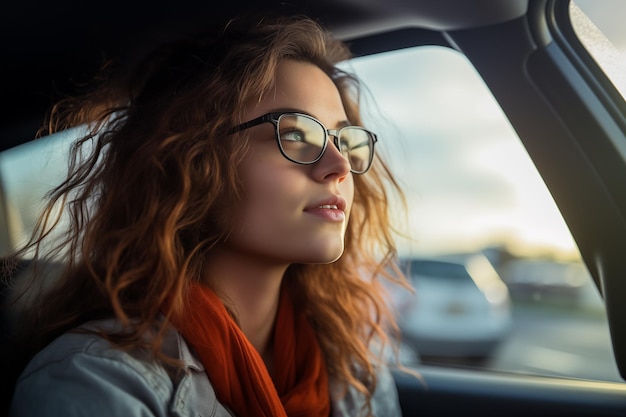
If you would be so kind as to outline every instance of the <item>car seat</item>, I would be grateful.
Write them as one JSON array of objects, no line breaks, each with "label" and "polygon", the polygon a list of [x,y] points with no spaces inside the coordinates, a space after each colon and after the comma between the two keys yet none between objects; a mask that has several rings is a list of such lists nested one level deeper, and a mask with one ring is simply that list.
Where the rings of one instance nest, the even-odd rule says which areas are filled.
[{"label": "car seat", "polygon": [[[27,253],[20,259],[12,258],[11,254],[28,240],[34,229],[39,215],[45,204],[45,195],[63,180],[67,173],[69,149],[72,143],[86,133],[85,127],[77,127],[34,140],[4,151],[0,153],[0,358],[0,374],[2,378],[0,385],[0,406],[7,408],[12,394],[15,376],[11,368],[20,346],[14,346],[15,335],[20,326],[18,317],[30,298],[27,293],[20,297],[33,271],[32,254]],[[42,280],[47,282],[56,276],[62,265],[58,262],[45,261],[37,265],[41,272]],[[0,415],[4,415],[5,409],[0,409]],[[54,235],[58,237],[59,230]]]}]

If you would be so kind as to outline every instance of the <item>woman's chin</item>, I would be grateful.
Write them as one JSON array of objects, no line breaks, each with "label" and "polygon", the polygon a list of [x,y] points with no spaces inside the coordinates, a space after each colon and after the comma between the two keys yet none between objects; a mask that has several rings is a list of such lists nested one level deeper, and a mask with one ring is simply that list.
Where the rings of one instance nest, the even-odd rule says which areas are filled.
[{"label": "woman's chin", "polygon": [[344,251],[344,247],[343,242],[339,243],[341,244],[331,243],[323,247],[319,248],[319,251],[311,251],[311,257],[310,261],[305,263],[320,264],[327,264],[335,262],[342,257]]}]

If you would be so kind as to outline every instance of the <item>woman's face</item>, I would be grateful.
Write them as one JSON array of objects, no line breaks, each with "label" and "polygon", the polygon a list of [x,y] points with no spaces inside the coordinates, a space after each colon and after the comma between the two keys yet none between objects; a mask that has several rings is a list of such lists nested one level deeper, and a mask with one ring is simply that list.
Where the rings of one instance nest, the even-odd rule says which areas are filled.
[{"label": "woman's face", "polygon": [[[354,194],[354,184],[349,164],[333,144],[331,138],[323,155],[319,161],[310,165],[300,165],[286,159],[281,153],[276,142],[274,126],[270,123],[263,123],[247,130],[249,137],[249,149],[240,166],[240,175],[243,183],[244,197],[242,205],[234,210],[234,233],[229,236],[227,247],[231,250],[238,251],[274,263],[327,263],[337,260],[343,252],[345,232]],[[251,120],[270,112],[293,111],[307,114],[317,119],[329,129],[339,128],[347,123],[347,117],[337,88],[328,76],[319,68],[313,64],[292,60],[285,60],[278,65],[275,88],[259,101],[250,106],[244,120]]]}]

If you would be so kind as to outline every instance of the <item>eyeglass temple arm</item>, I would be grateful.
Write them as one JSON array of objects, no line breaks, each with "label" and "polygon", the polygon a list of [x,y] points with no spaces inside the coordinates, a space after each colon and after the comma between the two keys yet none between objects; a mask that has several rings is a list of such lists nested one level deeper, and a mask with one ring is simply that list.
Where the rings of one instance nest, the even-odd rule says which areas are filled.
[{"label": "eyeglass temple arm", "polygon": [[277,119],[274,114],[267,114],[257,118],[244,123],[234,127],[230,129],[227,133],[232,134],[258,125],[267,122],[276,123]]}]

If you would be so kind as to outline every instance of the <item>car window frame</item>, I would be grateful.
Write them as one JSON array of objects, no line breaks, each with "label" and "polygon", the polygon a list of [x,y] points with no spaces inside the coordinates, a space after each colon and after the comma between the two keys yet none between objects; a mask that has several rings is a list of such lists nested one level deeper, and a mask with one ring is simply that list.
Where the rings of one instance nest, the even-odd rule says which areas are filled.
[{"label": "car window frame", "polygon": [[[626,198],[623,187],[618,183],[620,178],[626,178],[626,117],[626,101],[582,43],[573,27],[570,14],[570,1],[547,0],[545,6],[548,30],[554,41],[559,47],[580,76],[598,104],[595,121],[597,126],[595,130],[602,139],[616,150],[618,160],[611,164],[609,173],[599,173],[604,177],[602,182],[610,196],[610,200],[621,215],[622,222],[626,219]],[[595,250],[593,254],[584,251],[593,277],[604,299],[616,363],[622,376],[626,379],[626,308],[623,302],[626,297],[626,283],[621,278],[626,271],[622,256],[616,248],[623,247],[617,242],[613,248],[604,246],[600,251]],[[608,155],[601,155],[590,162],[597,168],[603,168],[603,159]],[[622,223],[619,231],[623,242],[625,230]]]}]

